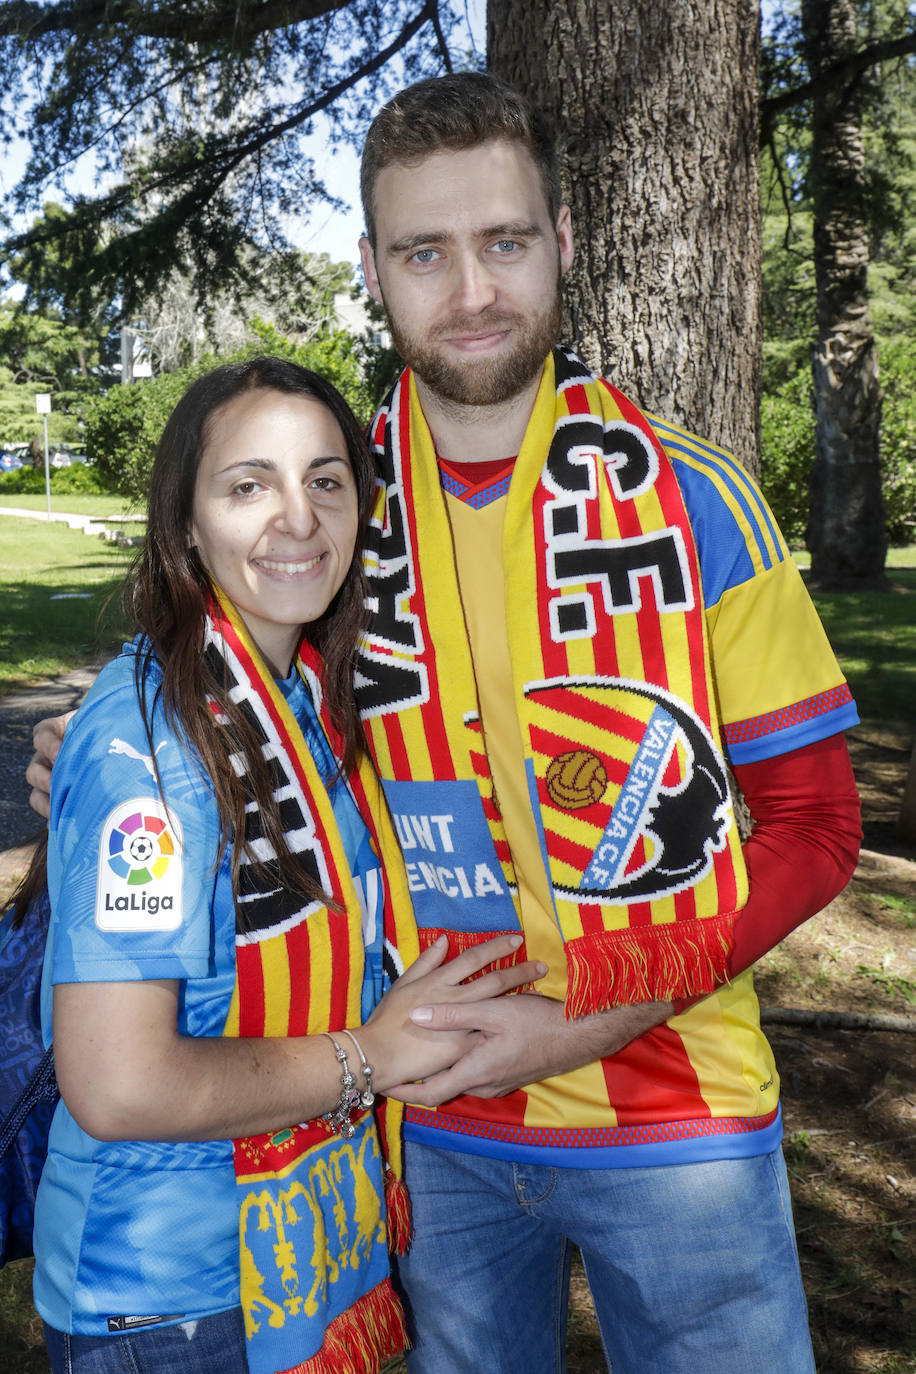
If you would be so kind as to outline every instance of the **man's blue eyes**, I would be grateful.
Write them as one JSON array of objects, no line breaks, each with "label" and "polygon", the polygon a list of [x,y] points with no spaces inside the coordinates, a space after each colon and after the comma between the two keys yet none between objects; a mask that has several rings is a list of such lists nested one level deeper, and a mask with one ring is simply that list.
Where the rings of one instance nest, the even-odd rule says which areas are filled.
[{"label": "man's blue eyes", "polygon": [[[412,260],[422,265],[426,265],[440,256],[439,250],[431,248],[414,251]],[[517,250],[520,246],[519,241],[508,239],[501,239],[492,244],[492,248],[501,255],[511,253]]]}]

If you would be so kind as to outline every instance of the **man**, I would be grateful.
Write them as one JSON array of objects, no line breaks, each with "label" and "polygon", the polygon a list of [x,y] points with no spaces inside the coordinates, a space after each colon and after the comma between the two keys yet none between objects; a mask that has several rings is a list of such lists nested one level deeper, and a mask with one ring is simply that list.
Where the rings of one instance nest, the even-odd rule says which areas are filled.
[{"label": "man", "polygon": [[[422,944],[445,930],[456,949],[498,930],[523,930],[526,954],[551,966],[538,990],[471,1017],[479,1045],[447,1072],[397,1091],[409,1100],[406,1157],[416,1235],[401,1272],[413,1319],[412,1374],[562,1370],[570,1244],[580,1246],[613,1374],[756,1374],[763,1363],[789,1374],[813,1369],[781,1150],[777,1076],[746,968],[848,881],[858,847],[858,808],[842,732],[856,711],[784,544],[754,486],[727,453],[642,413],[556,345],[562,277],[573,259],[573,236],[548,132],[523,100],[488,77],[466,73],[409,87],[378,114],[368,135],[361,179],[368,234],[360,243],[368,290],[384,305],[408,371],[371,427],[384,479],[366,553],[372,615],[356,670],[359,704],[405,854]],[[724,743],[756,824],[741,850],[720,750]],[[433,1029],[465,1023],[460,1009],[430,1006],[416,1018]]]},{"label": "man", "polygon": [[[401,1271],[416,1323],[412,1371],[561,1369],[569,1242],[580,1245],[614,1373],[813,1369],[781,1155],[776,1073],[746,967],[848,881],[858,848],[858,809],[842,731],[858,717],[795,568],[759,494],[728,454],[641,413],[559,349],[560,283],[573,258],[573,236],[548,132],[523,100],[488,77],[467,74],[421,83],[398,95],[372,123],[362,162],[364,276],[410,369],[372,428],[385,484],[367,558],[373,616],[356,672],[361,711],[407,860],[422,943],[446,928],[456,946],[520,925],[530,954],[551,967],[537,994],[503,999],[480,1024],[480,1047],[436,1079],[408,1087],[407,1164],[417,1235]],[[757,825],[741,856],[718,751],[723,739]],[[461,1009],[429,1008],[428,1026],[460,1024]]]}]

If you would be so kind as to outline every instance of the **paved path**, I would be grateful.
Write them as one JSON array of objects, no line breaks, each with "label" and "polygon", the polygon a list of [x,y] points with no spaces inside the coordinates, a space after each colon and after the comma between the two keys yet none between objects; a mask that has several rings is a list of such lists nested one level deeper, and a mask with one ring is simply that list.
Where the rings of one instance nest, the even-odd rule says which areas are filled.
[{"label": "paved path", "polygon": [[19,507],[0,506],[0,516],[18,517],[53,523],[66,523],[69,528],[81,531],[86,534],[128,546],[134,546],[142,542],[142,536],[129,536],[123,526],[134,524],[145,524],[145,516],[115,514],[104,516],[69,513],[52,510],[49,517],[47,509],[36,510]]},{"label": "paved path", "polygon": [[24,777],[25,769],[33,753],[32,728],[39,719],[75,709],[96,677],[97,669],[84,668],[72,671],[56,679],[36,684],[0,697],[0,875],[19,860],[11,853],[35,837],[43,823],[28,805],[28,789]]},{"label": "paved path", "polygon": [[0,506],[0,516],[9,516],[35,519],[39,521],[68,524],[71,528],[82,529],[94,521],[98,525],[103,525],[104,521],[88,515],[80,515],[52,510],[50,517],[46,509],[30,509],[19,507]]}]

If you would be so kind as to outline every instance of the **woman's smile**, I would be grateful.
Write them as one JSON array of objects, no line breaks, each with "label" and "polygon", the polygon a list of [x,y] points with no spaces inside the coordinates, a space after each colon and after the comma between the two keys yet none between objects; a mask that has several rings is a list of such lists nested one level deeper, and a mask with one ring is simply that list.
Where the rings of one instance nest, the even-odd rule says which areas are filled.
[{"label": "woman's smile", "polygon": [[289,577],[305,574],[314,568],[326,557],[325,553],[320,553],[304,561],[290,559],[280,560],[261,558],[251,560],[261,569],[269,573],[275,573],[282,576]]}]

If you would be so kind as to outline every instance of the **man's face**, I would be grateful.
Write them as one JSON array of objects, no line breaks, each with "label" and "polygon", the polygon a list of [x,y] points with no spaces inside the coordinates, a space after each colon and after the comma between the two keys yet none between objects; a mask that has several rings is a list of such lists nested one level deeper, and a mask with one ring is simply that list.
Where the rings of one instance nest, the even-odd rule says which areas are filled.
[{"label": "man's face", "polygon": [[519,144],[497,139],[471,149],[433,154],[417,163],[389,165],[380,172],[375,187],[376,249],[364,237],[359,244],[369,293],[385,306],[396,348],[432,393],[451,402],[477,406],[498,404],[518,394],[539,374],[546,356],[557,340],[560,322],[560,281],[571,263],[573,251],[568,207],[562,207],[556,222],[552,222],[539,173],[528,151]]}]

